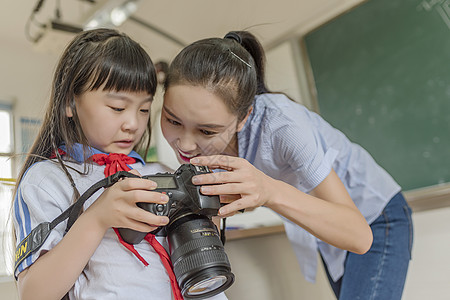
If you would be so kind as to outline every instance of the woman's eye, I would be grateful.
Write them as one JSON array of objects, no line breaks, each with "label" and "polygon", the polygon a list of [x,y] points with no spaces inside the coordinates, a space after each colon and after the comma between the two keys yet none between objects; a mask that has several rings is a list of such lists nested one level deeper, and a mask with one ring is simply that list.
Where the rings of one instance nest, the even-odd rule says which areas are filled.
[{"label": "woman's eye", "polygon": [[111,109],[115,111],[120,112],[124,110],[124,108],[112,107],[110,107]]},{"label": "woman's eye", "polygon": [[203,129],[199,131],[201,132],[205,135],[213,135],[218,134],[216,132],[205,130],[204,131]]},{"label": "woman's eye", "polygon": [[148,113],[151,111],[149,109],[143,109],[139,110],[143,113],[149,114]]},{"label": "woman's eye", "polygon": [[171,124],[177,126],[182,124],[172,119],[168,118],[165,119]]}]

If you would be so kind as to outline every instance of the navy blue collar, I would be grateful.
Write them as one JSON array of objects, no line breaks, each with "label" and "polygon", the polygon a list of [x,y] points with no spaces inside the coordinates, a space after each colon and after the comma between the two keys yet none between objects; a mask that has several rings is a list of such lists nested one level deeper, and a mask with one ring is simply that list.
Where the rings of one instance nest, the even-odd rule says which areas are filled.
[{"label": "navy blue collar", "polygon": [[[83,163],[84,161],[83,145],[77,143],[73,145],[73,153],[71,153],[71,157],[77,161],[79,163]],[[128,154],[128,156],[136,159],[136,161],[140,162],[144,165],[145,165],[145,161],[143,159],[138,153],[133,150],[132,152]],[[87,149],[90,153],[89,154],[88,157],[89,157],[95,154],[110,154],[101,151],[97,149],[91,147]],[[65,151],[66,151],[66,146],[62,144],[59,148]]]}]

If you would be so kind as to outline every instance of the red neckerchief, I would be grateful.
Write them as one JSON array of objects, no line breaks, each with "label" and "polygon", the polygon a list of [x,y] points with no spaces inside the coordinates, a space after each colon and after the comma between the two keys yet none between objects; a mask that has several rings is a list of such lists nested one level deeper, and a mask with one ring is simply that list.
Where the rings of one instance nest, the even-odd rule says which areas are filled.
[{"label": "red neckerchief", "polygon": [[[66,154],[67,153],[63,150],[59,148],[58,147],[58,152],[60,156],[62,156]],[[56,154],[54,151],[50,156],[49,158],[52,159],[56,158]]]},{"label": "red neckerchief", "polygon": [[136,159],[121,153],[112,153],[108,155],[106,154],[95,154],[91,156],[91,159],[99,165],[106,165],[104,172],[105,177],[112,175],[119,171],[128,171],[131,169],[126,165],[136,163]]},{"label": "red neckerchief", "polygon": [[[104,154],[95,154],[91,156],[91,159],[99,165],[106,165],[104,173],[106,178],[107,177],[119,171],[129,171],[130,169],[127,164],[131,164],[136,162],[136,159],[123,154],[113,153],[108,155]],[[171,283],[172,291],[176,300],[183,300],[180,289],[175,277],[169,255],[161,244],[157,240],[153,234],[149,233],[144,238],[154,249],[158,254],[169,276]],[[117,229],[113,228],[121,244],[134,254],[146,267],[148,264],[142,256],[137,251],[132,244],[125,242],[120,235]]]},{"label": "red neckerchief", "polygon": [[[129,171],[131,168],[126,164],[131,164],[136,162],[136,159],[123,154],[112,153],[110,154],[95,154],[91,156],[91,159],[99,165],[106,165],[104,173],[106,178],[107,177],[119,171]],[[163,246],[159,243],[153,234],[148,233],[144,238],[154,249],[159,256],[170,278],[172,290],[175,300],[183,300],[182,295],[175,276],[170,258]],[[146,261],[137,251],[132,244],[130,244],[124,241],[116,228],[113,228],[121,244],[135,255],[145,266],[150,265]],[[58,153],[61,155],[66,155],[65,151],[58,149]],[[50,158],[54,158],[57,156],[53,153]]]}]

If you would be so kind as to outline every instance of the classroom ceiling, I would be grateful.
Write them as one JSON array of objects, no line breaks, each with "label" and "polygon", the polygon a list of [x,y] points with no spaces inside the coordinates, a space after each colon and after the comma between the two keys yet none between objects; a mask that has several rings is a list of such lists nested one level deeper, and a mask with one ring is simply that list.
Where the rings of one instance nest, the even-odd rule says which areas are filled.
[{"label": "classroom ceiling", "polygon": [[[153,59],[171,59],[180,49],[180,44],[188,44],[198,39],[215,36],[220,37],[232,30],[249,29],[259,37],[265,47],[271,47],[302,32],[328,16],[332,12],[336,14],[361,1],[353,0],[280,0],[276,1],[264,0],[228,0],[224,1],[210,0],[175,0],[163,1],[139,0],[137,12],[133,13],[133,18],[126,21],[118,29],[127,33],[146,47]],[[58,42],[65,44],[70,38],[62,38],[46,44],[42,47],[43,42],[34,43],[28,39],[26,33],[33,38],[42,31],[37,24],[46,23],[55,18],[55,12],[59,2],[60,22],[78,25],[95,7],[99,7],[105,0],[46,0],[39,11],[35,16],[35,21],[30,23],[27,29],[27,22],[38,0],[19,1],[15,0],[2,0],[3,7],[0,12],[0,37],[1,43],[9,43],[60,53],[61,49],[57,47]]]}]

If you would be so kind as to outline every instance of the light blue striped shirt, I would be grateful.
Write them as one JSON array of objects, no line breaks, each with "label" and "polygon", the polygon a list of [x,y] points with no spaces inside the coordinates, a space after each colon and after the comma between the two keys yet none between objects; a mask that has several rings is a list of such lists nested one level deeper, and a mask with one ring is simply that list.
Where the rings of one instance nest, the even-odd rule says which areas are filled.
[{"label": "light blue striped shirt", "polygon": [[[304,192],[308,193],[327,177],[332,167],[344,184],[354,202],[370,225],[378,217],[389,200],[402,189],[387,172],[378,165],[366,150],[351,141],[341,132],[334,128],[319,115],[310,111],[302,105],[290,100],[282,94],[264,94],[257,96],[254,102],[253,110],[242,131],[238,133],[239,156],[246,159],[267,175],[292,185]],[[343,275],[346,251],[334,247],[321,241],[297,225],[283,218],[287,236],[292,244],[302,271],[308,281],[314,282],[317,270],[317,250],[319,249],[332,277],[335,281]]]}]

